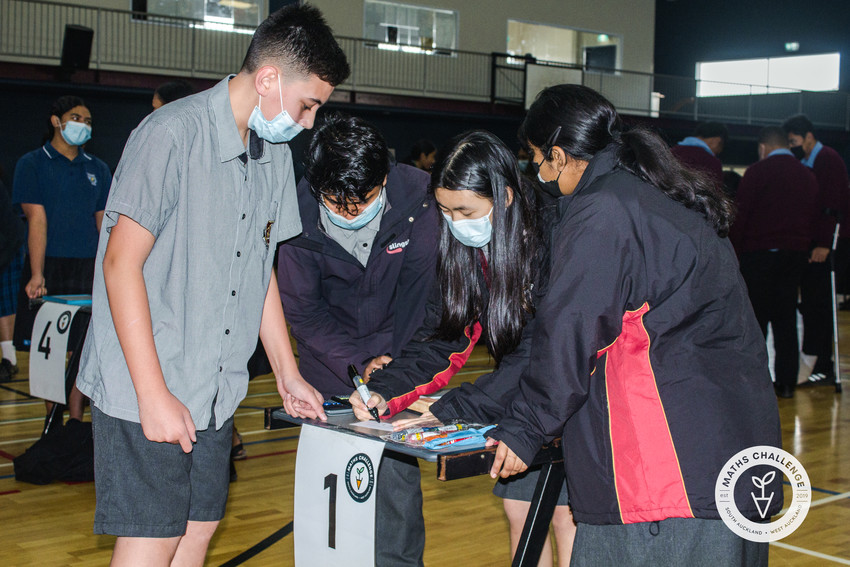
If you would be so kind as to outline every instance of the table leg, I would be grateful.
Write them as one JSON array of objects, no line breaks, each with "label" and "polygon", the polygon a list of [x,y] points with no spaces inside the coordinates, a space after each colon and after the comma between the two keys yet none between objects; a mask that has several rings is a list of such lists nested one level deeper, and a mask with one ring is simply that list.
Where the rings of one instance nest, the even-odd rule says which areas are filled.
[{"label": "table leg", "polygon": [[542,466],[529,511],[512,565],[512,567],[536,567],[546,538],[565,475],[563,463],[547,463]]}]

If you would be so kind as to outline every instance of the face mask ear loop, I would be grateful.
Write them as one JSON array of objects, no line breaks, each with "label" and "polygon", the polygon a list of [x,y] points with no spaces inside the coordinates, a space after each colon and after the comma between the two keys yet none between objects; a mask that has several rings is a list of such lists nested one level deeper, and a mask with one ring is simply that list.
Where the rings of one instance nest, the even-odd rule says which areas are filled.
[{"label": "face mask ear loop", "polygon": [[284,111],[282,99],[282,88],[281,83],[280,72],[278,72],[277,75],[278,82],[279,88],[279,97],[281,112],[282,114]]}]

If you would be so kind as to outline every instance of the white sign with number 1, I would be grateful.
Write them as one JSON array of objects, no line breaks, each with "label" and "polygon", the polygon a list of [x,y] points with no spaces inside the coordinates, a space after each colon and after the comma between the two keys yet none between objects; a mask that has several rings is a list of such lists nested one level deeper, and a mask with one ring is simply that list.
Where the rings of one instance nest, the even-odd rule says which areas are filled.
[{"label": "white sign with number 1", "polygon": [[348,567],[374,567],[375,507],[379,463],[384,449],[384,442],[316,426],[303,425],[296,458],[294,509],[294,546],[296,567],[323,565],[344,565]]},{"label": "white sign with number 1", "polygon": [[30,374],[30,395],[62,404],[66,403],[65,368],[69,334],[72,321],[80,306],[57,303],[45,302],[37,312],[33,327],[29,362]]}]

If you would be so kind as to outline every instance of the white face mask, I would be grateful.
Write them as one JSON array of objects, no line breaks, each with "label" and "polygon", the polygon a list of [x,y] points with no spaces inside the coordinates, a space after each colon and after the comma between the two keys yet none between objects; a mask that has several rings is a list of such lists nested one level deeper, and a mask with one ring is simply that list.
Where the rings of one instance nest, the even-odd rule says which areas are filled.
[{"label": "white face mask", "polygon": [[295,122],[285,109],[283,109],[280,73],[278,73],[279,95],[282,111],[270,121],[263,115],[260,107],[263,96],[260,96],[258,105],[254,109],[248,120],[248,127],[252,129],[259,137],[271,143],[279,143],[288,142],[303,130],[303,126]]},{"label": "white face mask", "polygon": [[477,219],[466,219],[454,221],[447,215],[444,212],[443,215],[453,236],[460,242],[465,245],[470,247],[481,248],[490,242],[492,233],[492,225],[489,217],[493,210],[492,206],[490,211],[483,216]]},{"label": "white face mask", "polygon": [[70,145],[75,146],[81,146],[91,139],[92,127],[84,123],[75,122],[70,120],[65,123],[64,128],[60,128],[61,137]]},{"label": "white face mask", "polygon": [[323,202],[322,204],[329,220],[335,225],[343,229],[350,230],[357,230],[365,226],[374,219],[381,210],[383,206],[384,188],[382,187],[380,194],[376,199],[361,211],[358,215],[351,218],[347,218],[331,211]]}]

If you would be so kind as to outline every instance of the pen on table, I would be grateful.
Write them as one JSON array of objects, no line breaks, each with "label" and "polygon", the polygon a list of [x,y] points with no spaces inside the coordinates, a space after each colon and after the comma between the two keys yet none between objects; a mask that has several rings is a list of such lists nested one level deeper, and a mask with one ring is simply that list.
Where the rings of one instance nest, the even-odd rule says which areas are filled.
[{"label": "pen on table", "polygon": [[[353,364],[348,364],[348,374],[361,398],[366,405],[371,395],[363,379]],[[368,408],[371,415],[377,422],[380,422],[379,414],[376,408]]]}]

